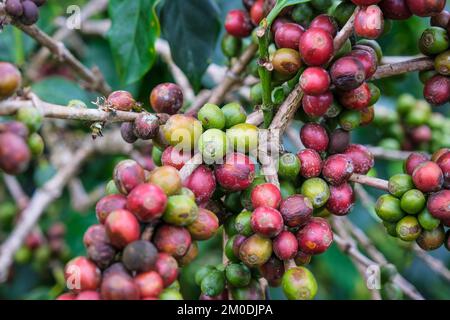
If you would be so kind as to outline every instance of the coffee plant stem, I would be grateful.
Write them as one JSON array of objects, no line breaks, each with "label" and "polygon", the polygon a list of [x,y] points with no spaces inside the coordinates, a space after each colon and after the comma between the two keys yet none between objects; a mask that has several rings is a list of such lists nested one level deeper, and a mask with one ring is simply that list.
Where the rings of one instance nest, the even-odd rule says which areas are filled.
[{"label": "coffee plant stem", "polygon": [[21,211],[26,208],[29,202],[29,199],[16,177],[3,173],[3,178],[5,185],[9,192],[11,196],[14,200],[17,205],[18,209]]},{"label": "coffee plant stem", "polygon": [[350,178],[349,180],[353,182],[373,187],[381,190],[388,191],[388,181],[386,180],[381,179],[358,174],[353,174]]},{"label": "coffee plant stem", "polygon": [[270,28],[267,24],[267,20],[264,19],[261,24],[261,25],[257,31],[257,35],[259,40],[259,55],[258,70],[261,81],[262,89],[262,104],[261,108],[264,116],[264,120],[263,127],[267,129],[272,121],[273,115],[273,105],[271,95],[272,90],[271,79],[271,73],[272,69],[269,56],[269,52],[268,48],[269,44],[269,32]]},{"label": "coffee plant stem", "polygon": [[387,150],[381,147],[371,146],[366,146],[368,149],[373,155],[376,158],[387,160],[391,160],[402,161],[406,160],[407,158],[411,153],[412,152],[397,150]]},{"label": "coffee plant stem", "polygon": [[371,80],[375,80],[393,76],[406,73],[417,71],[421,71],[430,70],[434,68],[434,60],[427,57],[419,57],[421,58],[416,58],[409,60],[391,64],[387,64],[379,66],[377,70],[373,76],[372,76]]}]

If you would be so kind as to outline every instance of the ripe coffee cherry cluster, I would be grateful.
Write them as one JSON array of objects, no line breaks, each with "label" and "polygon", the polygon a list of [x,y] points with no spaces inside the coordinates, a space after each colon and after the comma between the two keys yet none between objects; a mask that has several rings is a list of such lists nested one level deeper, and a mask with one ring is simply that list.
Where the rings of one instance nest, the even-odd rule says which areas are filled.
[{"label": "ripe coffee cherry cluster", "polygon": [[[423,94],[426,100],[431,104],[435,106],[443,105],[450,100],[450,62],[449,64],[450,50],[449,33],[450,27],[449,23],[450,15],[448,11],[444,10],[433,14],[430,20],[431,27],[427,28],[423,33],[419,41],[419,48],[422,53],[434,59],[434,70],[421,72],[420,79],[425,84]],[[433,1],[440,4],[445,5],[445,1]]]},{"label": "ripe coffee cherry cluster", "polygon": [[377,214],[383,221],[388,233],[405,241],[415,241],[424,250],[435,250],[445,243],[448,248],[448,237],[450,233],[447,230],[447,241],[444,228],[450,226],[450,149],[440,149],[430,158],[426,154],[418,153],[412,153],[404,163],[404,174],[397,174],[389,179],[389,194],[384,194],[378,199],[375,209]]},{"label": "ripe coffee cherry cluster", "polygon": [[417,100],[412,96],[408,94],[403,94],[397,99],[396,111],[385,108],[378,108],[373,123],[380,134],[380,141],[378,145],[386,149],[397,150],[421,150],[427,152],[431,152],[438,149],[450,147],[450,121],[441,114],[432,111],[431,107],[425,100]]},{"label": "ripe coffee cherry cluster", "polygon": [[[103,198],[96,204],[96,212],[99,223],[90,227],[83,236],[87,252],[87,257],[77,257],[66,265],[66,279],[73,294],[69,297],[81,299],[80,294],[86,300],[85,294],[94,299],[179,299],[182,295],[172,287],[178,276],[178,266],[186,265],[196,258],[198,252],[197,241],[209,239],[216,233],[219,226],[218,218],[214,213],[197,205],[198,197],[189,189],[184,187],[177,169],[170,165],[160,166],[149,172],[145,170],[135,160],[124,160],[115,167],[113,176],[114,186],[108,186],[110,192],[114,192],[114,187],[117,191]],[[71,279],[75,285],[71,286]]]},{"label": "ripe coffee cherry cluster", "polygon": [[22,23],[26,25],[30,25],[34,24],[38,21],[39,17],[39,7],[45,4],[47,0],[6,0],[5,7],[7,13],[14,18],[19,20]]},{"label": "ripe coffee cherry cluster", "polygon": [[0,169],[8,174],[15,175],[22,173],[28,168],[32,156],[38,156],[42,154],[44,150],[44,143],[42,137],[36,132],[39,128],[41,124],[41,116],[38,110],[33,107],[19,109],[17,116],[17,121],[0,122]]}]

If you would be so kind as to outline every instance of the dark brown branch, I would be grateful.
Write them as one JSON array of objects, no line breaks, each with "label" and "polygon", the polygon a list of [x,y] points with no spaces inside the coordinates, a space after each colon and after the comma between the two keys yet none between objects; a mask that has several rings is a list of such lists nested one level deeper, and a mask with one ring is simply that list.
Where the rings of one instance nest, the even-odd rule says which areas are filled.
[{"label": "dark brown branch", "polygon": [[398,75],[410,72],[419,71],[432,70],[434,67],[434,60],[430,58],[426,57],[422,57],[416,58],[410,60],[397,63],[383,65],[379,66],[376,72],[370,80],[375,80],[384,78]]}]

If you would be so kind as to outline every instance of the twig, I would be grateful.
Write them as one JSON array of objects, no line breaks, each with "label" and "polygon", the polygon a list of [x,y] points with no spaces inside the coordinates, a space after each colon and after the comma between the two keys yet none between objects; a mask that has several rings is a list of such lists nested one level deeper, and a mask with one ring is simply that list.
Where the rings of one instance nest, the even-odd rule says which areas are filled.
[{"label": "twig", "polygon": [[47,48],[62,61],[63,61],[77,73],[87,84],[89,88],[98,92],[106,96],[110,93],[111,89],[98,70],[90,70],[85,66],[66,48],[62,42],[56,41],[47,34],[34,25],[30,26],[27,26],[17,21],[13,20],[12,22],[15,26],[34,39],[41,45]]},{"label": "twig", "polygon": [[381,179],[364,175],[357,174],[353,174],[350,178],[349,181],[373,187],[381,190],[388,191],[388,181],[386,180]]},{"label": "twig", "polygon": [[375,158],[383,159],[388,160],[394,160],[401,161],[406,160],[411,153],[411,152],[407,151],[393,150],[388,150],[381,147],[371,146],[366,146]]},{"label": "twig", "polygon": [[370,80],[375,80],[393,76],[415,71],[419,71],[432,70],[434,67],[434,60],[430,58],[426,57],[421,57],[419,58],[415,58],[410,60],[404,61],[398,63],[388,64],[382,65],[377,68],[377,70]]},{"label": "twig", "polygon": [[15,176],[7,175],[9,174],[5,174],[3,176],[4,178],[4,182],[11,196],[14,200],[18,207],[19,211],[21,211],[25,208],[26,208],[29,202],[29,198],[23,190],[20,184]]},{"label": "twig", "polygon": [[303,93],[298,84],[294,89],[288,96],[284,102],[280,106],[269,128],[271,130],[279,130],[280,137],[282,136],[287,126],[290,122],[294,116],[296,112],[300,106],[303,95]]},{"label": "twig", "polygon": [[86,192],[80,179],[78,178],[74,178],[69,181],[68,188],[71,198],[71,205],[76,211],[81,212],[85,212],[97,202],[105,193],[105,185],[101,184],[89,193]]},{"label": "twig", "polygon": [[450,282],[450,272],[442,261],[430,255],[425,252],[419,247],[415,245],[414,244],[413,249],[417,256],[423,261],[434,271],[438,274],[444,279],[448,282]]}]

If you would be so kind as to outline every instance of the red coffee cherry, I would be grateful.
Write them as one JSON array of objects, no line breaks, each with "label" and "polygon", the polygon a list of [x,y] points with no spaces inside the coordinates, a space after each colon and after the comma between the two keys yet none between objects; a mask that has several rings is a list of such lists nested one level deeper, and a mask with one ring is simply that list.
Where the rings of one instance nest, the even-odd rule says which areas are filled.
[{"label": "red coffee cherry", "polygon": [[330,186],[330,197],[325,207],[333,214],[339,216],[347,215],[351,210],[353,206],[355,201],[354,194],[352,187],[348,183],[344,183],[336,186]]},{"label": "red coffee cherry", "polygon": [[118,194],[112,194],[114,195],[109,195],[102,198],[97,202],[96,209],[96,214],[98,221],[103,225],[108,215],[113,211],[121,209],[125,209],[126,207],[127,200],[125,196]]},{"label": "red coffee cherry", "polygon": [[362,84],[366,78],[365,70],[364,66],[361,61],[360,61],[354,57],[347,56],[337,59],[333,64],[330,70],[330,73],[332,82],[338,89],[346,91],[358,88]]},{"label": "red coffee cherry", "polygon": [[360,61],[363,64],[365,72],[366,79],[367,79],[371,78],[376,71],[378,62],[377,57],[375,51],[371,48],[366,46],[367,50],[360,49],[352,50],[350,54],[350,56],[354,57]]},{"label": "red coffee cherry", "polygon": [[147,271],[149,272],[142,273],[138,275],[134,278],[134,281],[139,290],[140,296],[141,299],[146,298],[156,298],[160,295],[164,288],[163,278],[155,271]]},{"label": "red coffee cherry", "polygon": [[197,219],[194,222],[187,226],[188,231],[191,235],[192,239],[197,240],[206,240],[212,238],[216,234],[219,227],[219,221],[216,215],[211,211],[203,208],[199,208]]},{"label": "red coffee cherry", "polygon": [[354,173],[361,174],[366,174],[374,165],[374,157],[372,153],[364,146],[357,144],[350,144],[343,153],[350,158],[353,164],[354,168]]},{"label": "red coffee cherry", "polygon": [[130,192],[127,198],[127,209],[135,214],[140,221],[148,223],[149,222],[154,221],[162,216],[166,207],[167,203],[167,196],[164,192],[159,186],[150,183],[146,183],[137,186]]},{"label": "red coffee cherry", "polygon": [[158,228],[153,239],[154,243],[158,250],[172,255],[176,258],[180,258],[186,254],[191,244],[191,236],[186,228],[169,225],[163,225]]},{"label": "red coffee cherry", "polygon": [[215,175],[218,183],[225,189],[229,191],[241,191],[246,189],[250,186],[254,179],[255,173],[255,166],[251,159],[243,154],[239,153],[233,153],[226,156],[224,165],[223,163],[215,167]]},{"label": "red coffee cherry", "polygon": [[240,10],[232,10],[228,12],[225,22],[225,28],[228,33],[233,36],[240,38],[244,38],[250,35],[252,31],[253,27],[251,20],[247,12]]},{"label": "red coffee cherry", "polygon": [[412,175],[415,169],[421,164],[430,160],[428,155],[418,152],[414,152],[409,155],[404,164],[404,172],[410,175]]},{"label": "red coffee cherry", "polygon": [[342,154],[337,154],[329,157],[325,160],[322,171],[322,174],[325,180],[330,184],[335,186],[340,185],[348,180],[353,173],[354,169],[352,161],[346,156]]},{"label": "red coffee cherry", "polygon": [[416,15],[422,17],[432,16],[437,14],[441,12],[444,8],[446,3],[446,0],[406,0],[406,3],[411,12]]},{"label": "red coffee cherry", "polygon": [[101,272],[94,263],[85,257],[77,257],[67,262],[64,272],[64,276],[67,284],[72,292],[77,293],[88,290],[95,290],[99,287],[101,280]]},{"label": "red coffee cherry", "polygon": [[264,237],[272,238],[278,235],[282,231],[283,227],[283,219],[279,211],[275,209],[268,207],[259,207],[254,210],[251,217],[251,226],[254,232]]},{"label": "red coffee cherry", "polygon": [[0,133],[9,132],[14,134],[20,137],[25,140],[27,139],[30,133],[28,128],[24,123],[17,121],[11,121],[4,123],[0,123]]},{"label": "red coffee cherry", "polygon": [[417,189],[425,193],[439,191],[442,187],[444,180],[443,172],[439,166],[435,163],[431,161],[427,161],[420,164],[413,172],[412,176],[413,182]]},{"label": "red coffee cherry", "polygon": [[171,166],[179,170],[190,160],[192,156],[189,152],[185,152],[176,148],[172,146],[168,146],[163,152],[161,157],[161,161],[164,166]]},{"label": "red coffee cherry", "polygon": [[411,138],[413,142],[418,144],[427,142],[431,141],[432,137],[432,132],[430,128],[427,125],[423,125],[412,129],[409,133],[410,137]]},{"label": "red coffee cherry", "polygon": [[78,294],[75,300],[101,300],[101,296],[99,292],[95,291],[83,291]]},{"label": "red coffee cherry", "polygon": [[110,213],[106,219],[105,223],[106,231],[112,245],[117,248],[120,249],[124,248],[127,244],[139,239],[140,233],[140,228],[139,223],[135,216],[130,212],[126,210],[120,209],[114,211]]},{"label": "red coffee cherry", "polygon": [[439,13],[440,14],[435,15],[430,18],[430,22],[431,26],[437,26],[446,29],[449,23],[450,19],[450,12],[446,10],[444,10]]},{"label": "red coffee cherry", "polygon": [[300,38],[305,31],[303,27],[295,23],[287,22],[276,27],[275,38],[275,42],[278,48],[289,48],[298,51],[299,48]]},{"label": "red coffee cherry", "polygon": [[259,267],[259,270],[261,274],[268,282],[271,287],[278,287],[280,286],[282,277],[285,271],[284,265],[283,261],[282,261],[275,256],[273,256],[269,258],[269,259],[266,263]]},{"label": "red coffee cherry", "polygon": [[296,238],[294,234],[288,231],[282,231],[273,241],[273,249],[274,253],[279,259],[283,260],[287,260],[292,259],[296,256],[298,249],[298,243]]},{"label": "red coffee cherry", "polygon": [[5,99],[13,95],[20,87],[22,83],[22,77],[20,72],[15,66],[10,63],[6,62],[0,62],[0,100]]},{"label": "red coffee cherry", "polygon": [[328,146],[329,140],[328,134],[324,127],[319,124],[313,123],[308,123],[303,125],[300,132],[300,137],[302,142],[306,148],[312,149],[318,152],[322,152],[327,150]]},{"label": "red coffee cherry", "polygon": [[322,29],[331,34],[332,38],[336,36],[338,30],[338,26],[335,20],[332,16],[326,14],[322,14],[317,16],[310,22],[309,28],[317,28]]},{"label": "red coffee cherry", "polygon": [[19,136],[15,134],[8,132],[0,133],[0,169],[8,174],[12,175],[16,175],[24,172],[28,167],[29,163],[31,159],[31,155],[28,146],[24,140]]},{"label": "red coffee cherry", "polygon": [[369,39],[376,39],[383,33],[384,29],[384,21],[383,14],[380,8],[376,5],[371,5],[369,6],[360,8],[358,12],[355,17],[354,26],[355,34],[358,36]]},{"label": "red coffee cherry", "polygon": [[137,300],[140,298],[139,289],[134,280],[131,276],[126,273],[119,273],[113,272],[104,277],[102,282],[100,291],[102,299],[107,300]]},{"label": "red coffee cherry", "polygon": [[242,0],[242,2],[245,8],[249,11],[250,11],[250,10],[254,4],[255,4],[256,0]]},{"label": "red coffee cherry", "polygon": [[334,99],[330,90],[322,94],[313,96],[309,95],[304,95],[302,101],[302,106],[304,111],[308,116],[313,117],[321,117],[326,114],[329,108],[332,104]]},{"label": "red coffee cherry", "polygon": [[450,189],[450,151],[447,151],[446,153],[439,157],[437,161],[436,162],[441,169],[444,175],[444,188]]},{"label": "red coffee cherry", "polygon": [[136,102],[130,92],[124,91],[114,91],[109,95],[107,99],[107,103],[113,108],[117,110],[124,111],[130,111],[136,106]]},{"label": "red coffee cherry", "polygon": [[297,194],[288,197],[281,202],[280,207],[280,212],[284,220],[285,225],[293,228],[302,226],[308,222],[311,218],[313,213],[313,207],[311,201],[306,197],[302,195]]},{"label": "red coffee cherry", "polygon": [[251,199],[253,208],[264,207],[269,207],[277,209],[279,206],[282,198],[281,193],[278,187],[271,183],[266,183],[255,186],[251,193]]},{"label": "red coffee cherry", "polygon": [[197,203],[202,203],[208,201],[212,196],[216,188],[216,179],[212,171],[205,165],[201,165],[184,181],[184,186],[190,189],[194,193]]},{"label": "red coffee cherry", "polygon": [[312,255],[317,254],[323,253],[331,246],[333,239],[333,234],[330,226],[326,220],[322,218],[312,218],[305,226],[298,231],[296,235],[299,245],[299,249],[304,253]]},{"label": "red coffee cherry", "polygon": [[63,294],[62,294],[55,299],[58,300],[76,300],[77,297],[78,296],[72,293],[65,293]]},{"label": "red coffee cherry", "polygon": [[327,71],[325,69],[318,67],[310,67],[305,69],[300,78],[299,84],[304,93],[308,95],[318,95],[323,94],[329,90],[330,82],[330,78]]},{"label": "red coffee cherry", "polygon": [[134,122],[134,126],[133,127],[135,136],[143,140],[147,140],[152,139],[156,137],[159,131],[159,118],[153,114],[147,113],[142,113],[137,116]]},{"label": "red coffee cherry", "polygon": [[343,153],[348,146],[349,146],[351,137],[349,132],[343,129],[340,129],[340,128],[335,130],[329,135],[330,139],[328,150],[329,154]]},{"label": "red coffee cherry", "polygon": [[257,0],[253,5],[251,8],[250,13],[251,20],[254,25],[259,25],[260,21],[261,22],[265,15],[264,14],[264,0]]},{"label": "red coffee cherry", "polygon": [[120,130],[121,136],[124,141],[131,144],[137,141],[138,137],[135,134],[134,129],[134,124],[129,122],[123,122],[121,125]]},{"label": "red coffee cherry", "polygon": [[431,157],[431,161],[433,161],[437,163],[441,157],[447,153],[450,149],[448,148],[441,148],[433,153]]},{"label": "red coffee cherry", "polygon": [[175,258],[170,255],[166,253],[159,253],[155,266],[155,270],[160,274],[163,280],[164,287],[168,287],[177,279],[179,271],[178,268],[178,264]]},{"label": "red coffee cherry", "polygon": [[[272,24],[271,29],[272,35],[274,40],[275,38],[276,33],[280,27],[287,23],[291,23],[291,20],[288,19],[283,17],[277,17]],[[298,50],[298,46],[294,48],[296,49],[294,50]],[[276,43],[276,40],[275,41]],[[298,45],[298,42],[297,43]]]},{"label": "red coffee cherry", "polygon": [[357,88],[348,91],[340,92],[339,100],[344,107],[348,109],[355,110],[361,110],[369,106],[371,98],[371,94],[370,89],[367,83],[363,83],[362,85]]},{"label": "red coffee cherry", "polygon": [[132,160],[124,160],[119,162],[114,169],[113,176],[114,181],[117,188],[122,194],[127,194],[136,187],[136,186],[145,182],[145,174],[144,170],[136,161]]},{"label": "red coffee cherry", "polygon": [[152,91],[150,97],[150,103],[153,109],[158,113],[166,113],[171,115],[175,114],[180,110],[183,105],[183,93],[181,89],[177,84],[171,83],[162,83],[155,87]]},{"label": "red coffee cherry", "polygon": [[322,160],[318,152],[312,149],[305,149],[298,152],[297,155],[299,159],[301,164],[301,168],[300,172],[301,176],[308,179],[309,178],[316,177],[320,175],[322,168]]},{"label": "red coffee cherry", "polygon": [[313,66],[319,66],[324,64],[330,60],[333,54],[334,48],[333,43],[333,39],[331,34],[322,29],[316,28],[311,28],[306,31],[303,34],[300,38],[299,49],[301,55],[306,64]]},{"label": "red coffee cherry", "polygon": [[442,190],[432,194],[428,199],[427,204],[427,208],[430,213],[436,218],[445,222],[450,221],[450,190]]},{"label": "red coffee cherry", "polygon": [[83,243],[85,246],[87,248],[97,242],[109,243],[109,239],[106,232],[105,226],[100,224],[96,224],[89,227],[84,234],[83,239]]},{"label": "red coffee cherry", "polygon": [[435,75],[426,82],[424,88],[423,95],[427,102],[431,104],[436,106],[441,105],[447,103],[450,99],[450,78],[440,75]]},{"label": "red coffee cherry", "polygon": [[407,5],[405,0],[384,0],[379,3],[379,6],[383,13],[384,18],[394,20],[405,20],[411,17],[412,15],[411,11]]}]

